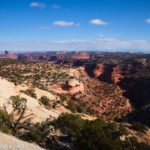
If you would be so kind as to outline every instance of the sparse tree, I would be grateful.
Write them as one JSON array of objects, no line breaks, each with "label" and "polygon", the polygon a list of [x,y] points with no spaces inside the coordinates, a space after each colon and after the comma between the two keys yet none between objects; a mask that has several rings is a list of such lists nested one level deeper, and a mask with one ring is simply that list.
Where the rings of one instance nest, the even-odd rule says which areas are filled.
[{"label": "sparse tree", "polygon": [[18,95],[16,96],[12,96],[10,97],[10,101],[12,105],[13,109],[11,113],[9,115],[8,113],[5,105],[4,104],[4,109],[5,113],[9,116],[10,120],[13,133],[16,134],[18,129],[25,128],[30,125],[31,117],[30,117],[32,114],[25,116],[25,113],[27,109],[26,102],[27,104],[27,99],[23,98],[22,98]]}]

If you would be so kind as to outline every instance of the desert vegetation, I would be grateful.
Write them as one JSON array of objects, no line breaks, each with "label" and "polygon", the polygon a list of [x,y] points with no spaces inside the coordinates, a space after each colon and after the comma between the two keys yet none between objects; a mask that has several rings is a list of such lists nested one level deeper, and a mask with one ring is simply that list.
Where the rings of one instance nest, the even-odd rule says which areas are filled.
[{"label": "desert vegetation", "polygon": [[50,100],[47,96],[42,96],[39,100],[40,103],[46,107],[49,108],[51,107]]},{"label": "desert vegetation", "polygon": [[[93,76],[89,76],[87,71],[86,65],[79,68],[67,64],[56,64],[52,62],[29,62],[5,59],[0,59],[0,74],[1,78],[7,79],[7,82],[13,82],[13,90],[20,95],[11,96],[9,99],[9,103],[12,107],[11,113],[7,111],[7,105],[4,105],[0,110],[0,131],[6,133],[11,134],[25,141],[36,143],[45,149],[64,150],[126,150],[130,149],[141,150],[150,149],[146,142],[140,141],[137,137],[142,136],[143,140],[150,130],[145,124],[150,125],[142,119],[148,114],[148,107],[145,107],[137,112],[136,108],[132,104],[125,94],[120,85],[108,82],[101,81],[101,78],[96,78]],[[49,114],[46,119],[40,121],[32,122],[32,109],[27,107],[27,99],[33,100],[35,105],[39,108],[34,111],[38,113],[33,116],[39,115],[42,112],[50,113]],[[136,79],[133,74],[127,74],[125,79],[120,79],[125,82],[127,78],[132,78]],[[123,61],[125,64],[118,68],[125,68],[129,64],[124,60]],[[94,66],[97,60],[91,60]],[[30,110],[31,114],[26,115],[27,110]],[[143,86],[149,84],[148,83],[142,83]],[[85,63],[90,63],[87,59]],[[112,58],[110,62],[114,63]],[[119,62],[119,58],[115,61]],[[143,114],[140,118],[139,114]],[[66,113],[60,114],[63,112],[68,112]],[[130,82],[130,85],[134,84]]]},{"label": "desert vegetation", "polygon": [[[143,143],[138,143],[135,137],[132,137],[128,138],[127,135],[129,134],[127,130],[122,126],[113,122],[106,122],[100,119],[97,119],[93,121],[89,121],[81,119],[81,117],[67,114],[62,114],[55,122],[55,127],[60,129],[63,133],[68,135],[75,146],[78,150],[100,150],[98,149],[105,150],[117,150],[121,149],[123,150],[127,149],[132,150],[132,149],[141,150],[145,148],[146,147]],[[126,137],[126,139],[122,141],[121,139],[122,135]]]},{"label": "desert vegetation", "polygon": [[10,101],[12,105],[12,110],[9,114],[5,105],[4,105],[3,109],[0,109],[0,113],[1,129],[0,129],[2,132],[16,134],[17,136],[18,132],[18,129],[24,128],[24,127],[29,125],[30,123],[30,119],[24,119],[26,118],[25,113],[27,108],[26,105],[27,100],[26,99],[19,96],[11,96],[10,99]]}]

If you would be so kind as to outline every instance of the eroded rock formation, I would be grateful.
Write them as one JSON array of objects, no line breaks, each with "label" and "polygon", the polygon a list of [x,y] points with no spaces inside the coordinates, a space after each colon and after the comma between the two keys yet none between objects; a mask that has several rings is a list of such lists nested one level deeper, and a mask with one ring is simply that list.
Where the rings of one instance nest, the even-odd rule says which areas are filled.
[{"label": "eroded rock formation", "polygon": [[104,81],[110,83],[111,81],[111,74],[113,66],[111,64],[107,64],[101,63],[102,64],[97,64],[97,65],[94,70],[94,73],[95,77],[102,81]]}]

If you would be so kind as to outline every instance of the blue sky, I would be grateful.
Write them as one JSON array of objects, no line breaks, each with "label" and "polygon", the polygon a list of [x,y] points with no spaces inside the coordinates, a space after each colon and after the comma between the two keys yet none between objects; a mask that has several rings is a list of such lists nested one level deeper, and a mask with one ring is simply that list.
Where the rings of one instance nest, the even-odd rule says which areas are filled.
[{"label": "blue sky", "polygon": [[117,50],[134,51],[139,51],[150,52],[150,0],[0,0],[0,50],[8,49],[13,50],[56,50],[108,50],[113,51]]}]

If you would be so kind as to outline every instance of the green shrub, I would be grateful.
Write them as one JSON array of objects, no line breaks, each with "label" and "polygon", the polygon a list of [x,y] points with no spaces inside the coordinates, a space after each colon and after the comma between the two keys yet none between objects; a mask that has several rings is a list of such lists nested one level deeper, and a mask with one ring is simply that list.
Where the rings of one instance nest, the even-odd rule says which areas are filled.
[{"label": "green shrub", "polygon": [[80,105],[79,103],[73,100],[71,100],[68,102],[67,109],[68,109],[75,113],[75,112],[82,113],[90,115],[93,114],[91,110],[85,106]]},{"label": "green shrub", "polygon": [[77,136],[76,145],[78,150],[99,150],[100,147],[101,149],[102,150],[114,150],[119,149],[120,146],[121,148],[121,143],[119,137],[119,131],[117,130],[115,125],[111,124],[107,124],[107,123],[103,121],[98,119],[99,120],[97,120],[90,122],[87,123],[79,136]]},{"label": "green shrub", "polygon": [[91,110],[85,106],[83,106],[79,105],[77,109],[78,114],[79,113],[83,113],[88,115],[92,115],[93,114],[92,110]]},{"label": "green shrub", "polygon": [[132,129],[137,130],[135,131],[139,131],[145,133],[146,133],[147,129],[148,130],[147,126],[146,126],[143,124],[139,122],[132,122]]},{"label": "green shrub", "polygon": [[6,133],[11,133],[12,129],[11,119],[9,115],[7,114],[8,113],[0,109],[0,131]]},{"label": "green shrub", "polygon": [[18,95],[16,96],[11,96],[10,99],[12,103],[13,108],[16,112],[16,110],[20,112],[22,110],[26,107],[26,105],[27,99],[23,98],[22,98]]},{"label": "green shrub", "polygon": [[[21,96],[11,96],[10,98],[12,105],[13,109],[11,113],[9,115],[6,110],[7,109],[1,110],[0,108],[0,131],[1,131],[5,133],[11,133],[16,135],[18,128],[18,127],[20,124],[20,123],[24,116],[24,114],[26,110],[26,101],[28,101],[24,98],[19,97]],[[13,119],[15,118],[14,115],[15,112],[17,112],[19,116],[18,119]],[[25,121],[24,122],[25,124]]]},{"label": "green shrub", "polygon": [[34,93],[33,89],[26,89],[28,90],[23,91],[25,90],[21,90],[20,92],[25,93],[27,95],[37,99],[37,97],[36,93]]},{"label": "green shrub", "polygon": [[67,101],[67,96],[63,94],[60,96],[60,98],[62,101],[63,103],[66,99]]},{"label": "green shrub", "polygon": [[137,138],[127,138],[126,141],[121,141],[120,138],[122,136],[128,135],[128,133],[126,129],[122,126],[118,124],[111,122],[105,122],[104,120],[98,119],[97,119],[93,121],[89,121],[83,120],[80,116],[76,115],[68,114],[62,114],[55,122],[55,127],[60,129],[63,133],[68,135],[71,139],[75,146],[77,150],[134,150],[143,150],[146,146],[142,143],[138,143],[136,139]]},{"label": "green shrub", "polygon": [[68,109],[72,111],[73,112],[77,112],[78,106],[76,102],[72,100],[71,99],[68,103],[67,108]]},{"label": "green shrub", "polygon": [[51,128],[50,129],[51,125],[51,120],[50,122],[47,118],[47,120],[41,123],[37,123],[33,125],[30,129],[30,130],[25,137],[28,138],[25,140],[27,140],[38,143],[39,144],[44,142],[44,141],[48,136],[50,132]]},{"label": "green shrub", "polygon": [[77,135],[75,134],[80,134],[81,129],[83,128],[86,121],[82,119],[79,115],[75,115],[69,114],[65,113],[67,114],[61,114],[55,122],[56,129],[57,128],[59,128],[63,133],[67,134],[72,137],[74,137]]},{"label": "green shrub", "polygon": [[48,108],[50,108],[50,99],[48,97],[44,96],[42,96],[39,100],[40,104],[41,103]]},{"label": "green shrub", "polygon": [[[18,95],[16,96],[11,96],[10,99],[12,104],[13,110],[10,114],[10,115],[12,119],[11,121],[13,126],[13,133],[16,134],[18,133],[18,128],[19,128],[21,129],[23,125],[22,126],[22,119],[24,119],[26,120],[23,121],[23,124],[24,124],[28,123],[29,125],[29,123],[28,119],[25,119],[25,118],[27,117],[24,116],[27,109],[26,102],[27,104],[27,99],[23,98]],[[17,112],[18,117],[16,120],[15,116]]]}]

